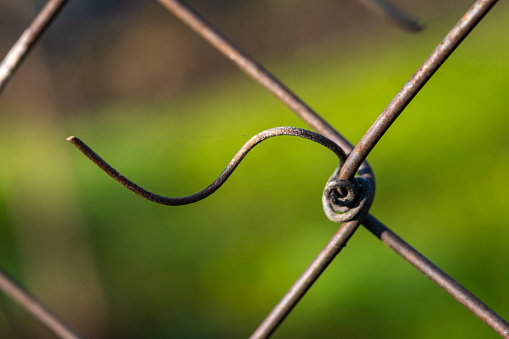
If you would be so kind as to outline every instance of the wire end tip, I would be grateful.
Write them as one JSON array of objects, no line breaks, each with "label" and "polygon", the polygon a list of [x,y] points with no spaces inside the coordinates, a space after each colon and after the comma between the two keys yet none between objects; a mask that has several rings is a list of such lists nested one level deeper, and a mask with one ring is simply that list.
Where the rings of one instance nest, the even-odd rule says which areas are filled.
[{"label": "wire end tip", "polygon": [[65,139],[71,142],[77,138],[75,136],[71,136]]},{"label": "wire end tip", "polygon": [[408,31],[412,33],[419,33],[426,29],[426,27],[425,25],[418,22],[415,22],[407,27]]}]

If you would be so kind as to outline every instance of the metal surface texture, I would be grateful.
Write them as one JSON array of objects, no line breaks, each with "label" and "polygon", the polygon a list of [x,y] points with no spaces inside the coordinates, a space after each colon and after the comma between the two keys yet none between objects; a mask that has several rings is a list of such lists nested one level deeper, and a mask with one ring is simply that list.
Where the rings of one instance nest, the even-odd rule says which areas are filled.
[{"label": "metal surface texture", "polygon": [[500,335],[504,338],[509,338],[509,324],[501,317],[465,288],[402,239],[374,217],[369,214],[364,221],[365,227],[369,230],[384,243],[427,277],[443,289]]},{"label": "metal surface texture", "polygon": [[294,112],[313,129],[336,143],[345,151],[353,147],[345,138],[302,100],[280,81],[266,69],[238,47],[196,11],[183,1],[173,0],[156,0],[198,34],[243,71],[263,86],[280,100]]},{"label": "metal surface texture", "polygon": [[[338,132],[276,78],[244,52],[238,48],[193,9],[182,1],[170,0],[157,0],[192,29],[233,62],[242,70],[265,87],[314,129],[340,145],[347,154],[353,149],[350,143]],[[253,334],[251,338],[265,338],[270,336],[281,323],[306,292],[345,245],[356,230],[361,221],[355,220],[343,224],[340,229],[324,249],[271,312]],[[398,97],[405,93],[407,97],[405,106],[401,107],[401,112],[454,49],[492,7],[496,1],[477,1],[447,37],[462,37],[454,42],[454,47],[450,50],[438,47],[428,60],[443,59],[439,62],[434,62],[435,68],[421,84],[420,88],[410,91],[404,88],[412,86],[407,84],[392,102],[402,102]],[[357,156],[347,158],[347,162],[354,165],[344,166],[339,175],[340,180],[350,180],[357,170],[363,176],[372,180],[374,186],[374,176],[371,168],[365,159],[368,153],[361,159]],[[503,319],[497,316],[492,318],[486,323],[498,333],[500,328],[507,330],[509,326]],[[391,238],[391,242],[386,244],[394,247],[408,245],[398,236]],[[468,299],[460,291],[456,294],[451,294],[454,298],[462,303]],[[409,253],[413,256],[420,256],[418,252],[409,247]],[[395,251],[407,261],[410,257],[401,252]],[[416,74],[427,74],[420,69]],[[414,74],[413,80],[420,78]],[[358,219],[362,220],[362,215],[358,215]],[[481,302],[474,297],[477,303]],[[476,16],[470,15],[477,12]],[[459,29],[461,33],[455,33]]]},{"label": "metal surface texture", "polygon": [[49,0],[33,21],[23,33],[9,51],[0,64],[0,94],[7,84],[40,37],[45,31],[53,20],[68,1],[69,0]]},{"label": "metal surface texture", "polygon": [[[183,1],[171,0],[157,0],[164,6],[250,76],[266,88],[320,134],[294,128],[277,128],[262,132],[248,141],[217,180],[203,191],[192,196],[181,198],[168,198],[153,194],[134,184],[111,167],[79,139],[72,137],[68,139],[107,173],[128,188],[145,198],[155,202],[172,205],[195,202],[211,194],[220,187],[252,147],[265,139],[278,135],[296,135],[319,143],[334,151],[341,163],[329,180],[324,196],[324,201],[333,213],[348,213],[359,199],[364,198],[365,202],[352,216],[352,220],[342,224],[339,229],[311,264],[256,330],[251,338],[267,338],[273,333],[346,244],[361,223],[385,244],[462,304],[504,338],[509,338],[509,324],[470,292],[449,276],[374,217],[368,213],[375,192],[375,180],[372,169],[365,159],[379,140],[399,115],[440,66],[497,1],[478,0],[433,52],[382,113],[355,148],[335,129],[280,81],[252,58],[237,47],[198,13]],[[27,54],[55,16],[67,1],[63,0],[50,0],[8,53],[0,65],[0,93]],[[0,288],[60,338],[77,338],[76,334],[6,274],[0,271]],[[396,21],[411,28],[416,22],[386,1],[365,0]],[[353,180],[357,171],[363,181],[356,185]],[[345,160],[345,153],[350,154]]]},{"label": "metal surface texture", "polygon": [[[280,100],[313,129],[336,143],[348,154],[354,148],[343,136],[278,79],[246,53],[239,48],[195,10],[183,1],[171,0],[157,0],[167,9],[230,60],[248,75],[263,86]],[[335,257],[341,250],[359,226],[362,215],[358,214],[357,219],[344,223],[321,253],[295,283],[290,290],[258,328],[252,336],[261,338],[269,336],[279,325]],[[375,178],[372,170],[368,162],[364,161],[360,167],[359,171],[364,178],[371,180],[373,195],[375,190]],[[365,211],[369,209],[374,196],[370,196]]]},{"label": "metal surface texture", "polygon": [[161,204],[174,206],[190,204],[197,202],[209,196],[219,189],[226,181],[251,149],[263,141],[278,136],[293,136],[303,138],[317,143],[331,150],[339,158],[339,167],[344,163],[346,156],[342,149],[335,143],[321,135],[317,133],[299,128],[293,127],[277,127],[259,133],[246,142],[229,163],[225,169],[215,181],[203,190],[190,196],[174,198],[158,195],[150,192],[144,189],[122,175],[106,162],[81,140],[73,136],[67,139],[92,161],[111,177],[136,194],[150,201]]},{"label": "metal surface texture", "polygon": [[349,156],[342,170],[340,177],[343,179],[352,178],[361,164],[379,140],[420,90],[434,74],[443,63],[452,53],[463,40],[481,20],[494,5],[499,0],[478,0],[473,5],[440,43],[384,110],[355,147]]},{"label": "metal surface texture", "polygon": [[273,309],[250,337],[252,339],[266,338],[270,336],[284,320],[318,278],[344,247],[348,241],[358,228],[361,223],[357,220],[353,220],[342,225],[323,249],[289,290]]},{"label": "metal surface texture", "polygon": [[[336,180],[341,167],[338,167],[328,180],[322,196],[322,205],[325,213],[329,220],[338,223],[342,223],[353,219],[364,209],[370,204],[374,195],[374,191],[370,180],[360,176],[356,177],[351,180]],[[344,192],[342,195],[338,192]]]}]

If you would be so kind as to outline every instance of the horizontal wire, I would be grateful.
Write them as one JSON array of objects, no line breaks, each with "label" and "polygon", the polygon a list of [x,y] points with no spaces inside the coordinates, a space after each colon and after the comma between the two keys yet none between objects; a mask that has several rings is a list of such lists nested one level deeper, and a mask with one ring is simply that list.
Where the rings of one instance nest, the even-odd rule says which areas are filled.
[{"label": "horizontal wire", "polygon": [[53,20],[68,1],[69,0],[49,0],[30,25],[26,29],[9,51],[0,64],[0,94],[27,55],[31,50],[40,37],[45,31]]},{"label": "horizontal wire", "polygon": [[247,154],[253,147],[267,139],[278,136],[294,136],[310,140],[328,148],[338,157],[340,167],[344,162],[346,156],[343,150],[337,144],[325,137],[317,133],[299,128],[293,127],[277,127],[259,133],[246,142],[230,162],[226,168],[216,180],[203,190],[190,196],[174,198],[158,195],[144,189],[122,175],[106,162],[81,140],[73,136],[68,138],[70,142],[111,177],[136,194],[150,201],[161,204],[175,206],[188,204],[197,202],[209,196],[222,186]]}]

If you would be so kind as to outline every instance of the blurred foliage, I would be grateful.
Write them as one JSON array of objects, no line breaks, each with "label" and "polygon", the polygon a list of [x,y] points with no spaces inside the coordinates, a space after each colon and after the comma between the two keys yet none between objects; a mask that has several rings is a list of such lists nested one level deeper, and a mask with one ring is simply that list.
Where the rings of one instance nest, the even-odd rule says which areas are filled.
[{"label": "blurred foliage", "polygon": [[[83,317],[70,316],[80,299],[76,292],[50,305],[85,336],[136,338],[228,338],[248,336],[318,253],[338,227],[323,216],[320,193],[337,160],[328,150],[304,140],[284,137],[267,140],[250,153],[225,185],[209,199],[189,206],[171,207],[156,205],[137,197],[109,178],[63,139],[71,134],[80,137],[123,174],[145,188],[166,196],[190,195],[208,185],[249,137],[264,129],[279,126],[306,126],[263,89],[243,75],[232,75],[166,102],[147,105],[115,103],[94,113],[48,118],[29,109],[13,112],[4,107],[0,135],[4,160],[0,168],[0,254],[3,267],[23,281],[32,281],[17,238],[30,234],[37,266],[55,285],[46,288],[57,295],[65,292],[63,281],[75,279],[85,295],[88,283],[75,254],[81,242],[88,242],[100,282],[102,328],[93,332]],[[509,164],[508,42],[505,25],[509,5],[500,3],[417,96],[369,157],[377,178],[377,192],[371,212],[504,317],[509,318],[507,286],[509,275],[507,195]],[[497,338],[493,331],[362,228],[277,331],[273,338],[452,338]],[[269,63],[268,67],[351,141],[357,142],[376,117],[456,21],[458,16],[443,21],[418,36],[392,36],[367,44],[359,43],[346,46],[321,45]],[[70,276],[54,275],[47,266],[44,241],[60,242],[59,229],[81,224],[65,239],[67,246],[59,255]],[[0,337],[13,336],[6,317],[0,317]],[[47,226],[16,229],[27,220]],[[34,293],[43,288],[33,281]],[[14,315],[24,313],[14,308]]]}]

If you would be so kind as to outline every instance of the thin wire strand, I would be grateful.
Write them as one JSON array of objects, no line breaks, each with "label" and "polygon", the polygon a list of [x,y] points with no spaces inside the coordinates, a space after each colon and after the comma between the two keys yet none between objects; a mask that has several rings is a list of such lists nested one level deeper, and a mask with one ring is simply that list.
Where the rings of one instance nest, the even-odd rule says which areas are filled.
[{"label": "thin wire strand", "polygon": [[[432,280],[499,334],[506,338],[509,336],[508,332],[509,326],[505,320],[457,282],[424,257],[383,224],[377,220],[378,228],[384,227],[384,237],[380,239],[402,257]],[[267,338],[273,333],[295,306],[302,297],[340,251],[346,244],[357,228],[358,224],[354,221],[344,224],[323,250],[260,325],[253,334],[251,338]],[[441,62],[432,64],[436,67],[429,76],[430,77],[481,19],[493,5],[479,0],[465,15],[460,22],[443,41],[428,60],[443,58]],[[355,173],[358,167],[347,169],[346,164],[341,169],[339,178],[345,180],[351,179]],[[363,220],[368,230],[377,235],[376,231],[373,227],[374,217],[369,214],[367,218]],[[456,43],[453,48],[444,49],[440,47],[444,42],[448,43],[453,37],[461,40],[449,43]],[[407,105],[424,84],[424,82],[408,100]],[[347,159],[347,164],[352,156],[354,150]],[[359,164],[365,160],[366,156],[359,160]],[[448,53],[444,57],[440,53]],[[422,72],[422,66],[417,73]]]},{"label": "thin wire strand", "polygon": [[[14,74],[40,37],[45,31],[56,17],[68,0],[49,0],[29,26],[22,34],[8,52],[0,64],[0,95],[5,88]],[[0,289],[14,300],[18,304],[32,315],[44,326],[51,332],[60,338],[67,339],[78,339],[79,335],[67,325],[64,321],[60,319],[45,306],[5,272],[0,267]]]},{"label": "thin wire strand", "polygon": [[479,299],[437,266],[425,257],[373,216],[369,214],[363,221],[364,226],[395,252],[439,286],[489,326],[503,338],[509,338],[509,323],[507,322]]},{"label": "thin wire strand", "polygon": [[424,27],[419,22],[419,20],[394,4],[388,1],[384,0],[359,0],[360,4],[361,3],[376,14],[381,17],[388,20],[393,23],[398,27],[410,32],[416,33],[422,31]]},{"label": "thin wire strand", "polygon": [[80,339],[79,335],[49,310],[49,309],[33,296],[11,277],[7,273],[0,269],[0,289],[9,296],[27,311],[33,315],[38,321],[59,338],[68,339]]},{"label": "thin wire strand", "polygon": [[285,319],[313,284],[325,270],[334,259],[345,246],[360,224],[359,220],[355,220],[343,224],[334,235],[324,248],[318,255],[304,272],[297,280],[250,337],[250,339],[260,339],[270,337],[278,327]]},{"label": "thin wire strand", "polygon": [[355,147],[348,158],[340,173],[340,179],[351,179],[355,174],[368,155],[380,139],[392,124],[421,89],[463,40],[488,12],[498,0],[478,0],[473,5],[447,35],[425,61],[418,70],[408,81],[395,97],[384,110]]},{"label": "thin wire strand", "polygon": [[205,189],[195,194],[189,196],[174,198],[158,195],[150,192],[144,189],[122,175],[106,162],[81,140],[73,136],[68,138],[70,142],[111,177],[136,194],[150,201],[161,204],[175,206],[188,204],[197,202],[209,196],[222,186],[251,149],[258,144],[267,139],[278,136],[294,136],[310,140],[326,147],[336,154],[339,160],[339,167],[343,164],[346,157],[345,153],[336,143],[317,133],[299,128],[293,127],[277,127],[259,133],[246,142],[230,162],[226,168],[216,180]]},{"label": "thin wire strand", "polygon": [[0,93],[1,93],[23,61],[40,37],[45,31],[56,17],[60,11],[69,0],[49,0],[30,25],[22,34],[16,42],[11,48],[0,64]]},{"label": "thin wire strand", "polygon": [[[310,109],[299,99],[293,94],[294,98],[291,98],[292,94],[285,86],[280,83],[278,84],[282,86],[275,86],[274,91],[267,87],[273,93],[280,98],[281,98],[290,93],[290,99],[287,105],[291,108],[295,110],[292,106],[292,104],[301,111],[301,116],[305,121],[310,120],[309,124],[314,128],[324,134],[328,134],[329,138],[340,144],[346,143],[351,146],[345,139],[319,116]],[[0,78],[0,91],[4,88],[9,79],[12,75],[37,38],[44,29],[44,26],[36,35],[34,40],[26,45],[26,41],[18,41],[21,46],[18,46],[18,50],[13,52],[16,46],[13,47],[0,66],[0,74],[4,76]],[[382,236],[381,238],[383,242],[392,247],[396,245],[406,244],[403,240],[396,235],[382,224],[378,222],[378,224],[386,228],[383,234],[389,234],[393,236]],[[353,227],[353,231],[349,231],[350,236],[335,236],[327,246],[326,248],[346,244],[346,240],[333,240],[336,239],[344,239],[348,240],[357,227]],[[412,252],[412,248],[404,250],[405,254],[401,251],[395,251],[407,260],[411,262],[411,257],[419,252]],[[343,225],[344,234],[348,234],[345,229],[349,228],[357,222],[353,221]],[[332,260],[334,256],[330,258],[319,261],[318,266],[323,265],[324,263],[328,264]],[[440,270],[436,267],[431,267],[429,272],[434,273]],[[65,3],[67,1],[60,1],[49,1],[49,4],[61,3]],[[460,291],[458,297],[460,298],[469,291]],[[505,329],[504,332],[498,332],[496,333],[507,335],[507,331]],[[487,319],[492,320],[493,315],[488,315]],[[275,78],[269,79],[269,83],[273,80],[280,82]],[[370,229],[375,234],[376,236],[376,230]],[[246,64],[247,68],[253,65]],[[350,148],[343,145],[346,150]],[[423,256],[422,260],[428,261]],[[277,93],[279,89],[283,93]],[[49,16],[54,17],[55,13]],[[245,72],[251,75],[250,71]],[[160,0],[162,3],[167,1]],[[364,172],[370,172],[370,167],[369,170]],[[410,257],[406,257],[408,253]],[[7,288],[1,287],[5,290]],[[19,39],[22,40],[23,36]],[[370,225],[368,220],[367,224]],[[364,164],[368,164],[365,161]],[[438,284],[440,283],[434,281]],[[449,290],[448,292],[452,294]],[[233,50],[234,54],[235,50]],[[339,252],[339,250],[335,253]],[[327,256],[331,257],[331,255]]]},{"label": "thin wire strand", "polygon": [[[238,48],[194,10],[182,1],[168,0],[157,0],[176,16],[233,62],[242,70],[265,87],[285,104],[314,129],[340,145],[348,153],[353,149],[352,145],[323,119],[277,79],[249,56]],[[357,228],[359,222],[355,220],[343,224],[340,229],[344,228],[342,236],[334,236],[326,248],[335,248],[335,253],[331,252],[327,255],[318,255],[322,259],[317,259],[320,264],[315,261],[298,280],[254,333],[252,337],[261,338],[266,338],[276,329],[328,265],[346,244]],[[359,169],[359,173],[366,177],[370,177],[374,184],[375,179],[371,168],[365,159]],[[407,244],[400,238],[391,238],[392,245],[402,245]],[[419,254],[410,250],[409,257],[397,252],[405,260],[410,261],[411,256]],[[501,324],[500,320],[494,318],[490,321]],[[464,297],[460,291],[458,298]],[[351,176],[347,172],[345,176]],[[385,241],[385,245],[391,245]]]},{"label": "thin wire strand", "polygon": [[[305,122],[312,128],[324,136],[333,141],[348,153],[353,147],[343,136],[279,80],[260,64],[245,52],[238,47],[195,10],[183,1],[177,0],[156,0],[162,5],[226,57],[248,75],[263,86],[294,112]],[[370,166],[366,164],[366,168]]]}]

